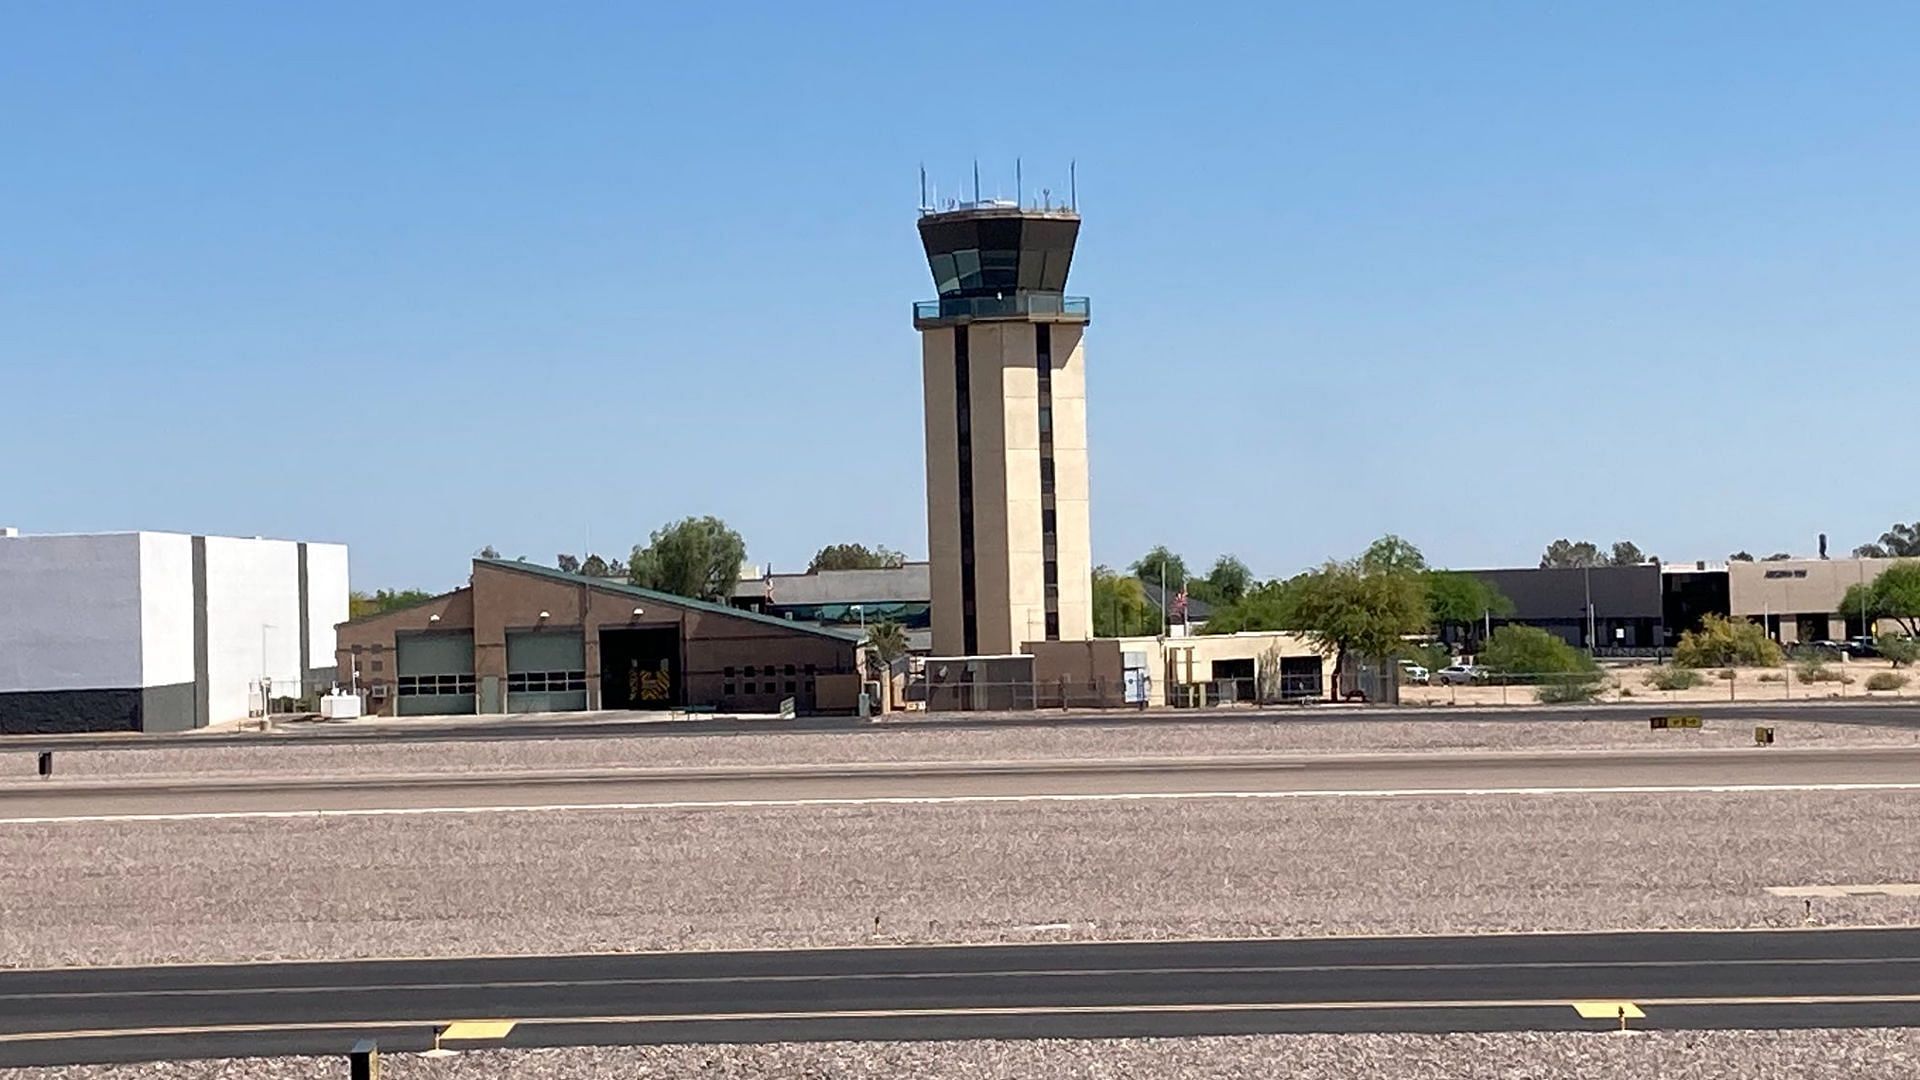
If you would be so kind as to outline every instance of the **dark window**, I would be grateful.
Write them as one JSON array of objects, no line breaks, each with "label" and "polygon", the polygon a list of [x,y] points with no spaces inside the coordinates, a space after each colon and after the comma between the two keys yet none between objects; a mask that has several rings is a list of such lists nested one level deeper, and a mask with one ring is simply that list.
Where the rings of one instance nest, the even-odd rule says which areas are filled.
[{"label": "dark window", "polygon": [[747,665],[744,670],[745,677],[752,678],[757,674],[756,666],[752,665]]},{"label": "dark window", "polygon": [[727,695],[732,695],[736,693],[736,684],[732,682],[725,682],[723,685],[723,693]]},{"label": "dark window", "polygon": [[974,522],[972,509],[973,477],[970,430],[970,359],[968,329],[964,324],[954,328],[956,426],[958,432],[957,463],[960,516],[961,579],[963,623],[963,652],[972,654],[978,651],[978,627],[975,607],[976,573],[974,563]]},{"label": "dark window", "polygon": [[1047,556],[1043,569],[1043,580],[1048,601],[1047,640],[1058,640],[1059,633],[1057,617],[1059,573],[1057,558],[1057,514],[1054,507],[1055,483],[1055,468],[1053,455],[1051,377],[1052,363],[1050,326],[1044,322],[1035,325],[1036,373],[1038,421],[1040,435],[1040,486],[1042,505],[1042,547]]},{"label": "dark window", "polygon": [[383,660],[376,658],[371,661],[371,670],[376,672],[383,671]]},{"label": "dark window", "polygon": [[732,666],[728,666],[724,668],[723,673],[724,677],[730,679],[735,676],[735,668]]},{"label": "dark window", "polygon": [[796,692],[796,682],[793,680],[787,680],[785,684],[785,689],[786,693],[791,694]]},{"label": "dark window", "polygon": [[796,674],[796,666],[792,664],[785,665],[784,673],[789,676]]},{"label": "dark window", "polygon": [[804,672],[809,678],[816,674],[816,664],[808,664],[804,666]]}]

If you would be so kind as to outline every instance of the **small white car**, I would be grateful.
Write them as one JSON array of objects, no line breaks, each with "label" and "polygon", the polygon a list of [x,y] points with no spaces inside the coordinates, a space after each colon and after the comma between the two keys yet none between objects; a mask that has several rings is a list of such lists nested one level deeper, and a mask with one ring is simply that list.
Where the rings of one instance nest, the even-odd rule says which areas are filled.
[{"label": "small white car", "polygon": [[1432,682],[1442,685],[1467,685],[1485,680],[1487,670],[1476,665],[1454,664],[1441,669],[1433,674]]},{"label": "small white car", "polygon": [[1413,685],[1427,685],[1430,680],[1430,672],[1426,667],[1412,662],[1402,661],[1400,668],[1403,682]]}]

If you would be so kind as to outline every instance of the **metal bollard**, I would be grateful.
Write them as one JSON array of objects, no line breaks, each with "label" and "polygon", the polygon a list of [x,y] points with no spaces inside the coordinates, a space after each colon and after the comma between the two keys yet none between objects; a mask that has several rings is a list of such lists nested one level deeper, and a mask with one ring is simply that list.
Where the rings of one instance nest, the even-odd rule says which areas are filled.
[{"label": "metal bollard", "polygon": [[350,1068],[350,1080],[379,1080],[381,1070],[378,1047],[376,1040],[367,1039],[356,1042],[349,1054]]},{"label": "metal bollard", "polygon": [[38,775],[42,778],[50,778],[53,772],[53,751],[43,751],[38,754]]}]

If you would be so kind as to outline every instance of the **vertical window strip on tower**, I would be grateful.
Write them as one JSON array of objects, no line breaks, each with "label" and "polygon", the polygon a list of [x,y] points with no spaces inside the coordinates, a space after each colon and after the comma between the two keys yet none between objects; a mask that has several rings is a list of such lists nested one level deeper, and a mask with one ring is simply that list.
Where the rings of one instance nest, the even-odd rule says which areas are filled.
[{"label": "vertical window strip on tower", "polygon": [[954,353],[960,546],[961,600],[963,627],[963,652],[969,656],[978,652],[973,499],[973,469],[971,445],[970,359],[967,325],[954,327]]},{"label": "vertical window strip on tower", "polygon": [[1039,443],[1039,466],[1041,490],[1043,573],[1046,641],[1060,640],[1059,590],[1053,425],[1051,386],[1051,337],[1049,323],[1037,323],[1036,328],[1036,360]]}]

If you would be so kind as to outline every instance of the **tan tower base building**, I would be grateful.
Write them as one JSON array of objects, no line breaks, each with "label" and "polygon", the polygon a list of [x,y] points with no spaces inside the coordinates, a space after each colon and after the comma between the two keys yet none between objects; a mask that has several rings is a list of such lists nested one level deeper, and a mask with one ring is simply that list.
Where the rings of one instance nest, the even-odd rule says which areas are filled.
[{"label": "tan tower base building", "polygon": [[1077,641],[1091,637],[1091,568],[1083,336],[1090,315],[1087,299],[1063,295],[1080,219],[1076,213],[992,201],[921,216],[919,227],[940,298],[915,306],[915,327],[922,332],[933,650],[939,656],[1017,653],[1026,641]]}]

